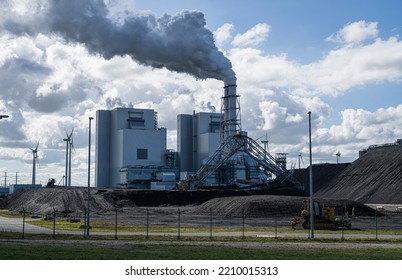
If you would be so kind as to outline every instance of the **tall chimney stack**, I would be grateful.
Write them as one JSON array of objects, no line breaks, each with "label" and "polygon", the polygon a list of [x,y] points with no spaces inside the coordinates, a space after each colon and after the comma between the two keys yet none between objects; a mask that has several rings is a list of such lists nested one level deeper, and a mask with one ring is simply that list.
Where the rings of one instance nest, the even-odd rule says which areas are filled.
[{"label": "tall chimney stack", "polygon": [[236,134],[241,130],[240,125],[240,106],[238,101],[238,97],[239,97],[236,93],[236,87],[237,87],[235,83],[231,84],[226,84],[225,82],[224,91],[223,102],[223,106],[222,111],[224,116],[223,120],[222,129],[223,134],[222,141]]}]

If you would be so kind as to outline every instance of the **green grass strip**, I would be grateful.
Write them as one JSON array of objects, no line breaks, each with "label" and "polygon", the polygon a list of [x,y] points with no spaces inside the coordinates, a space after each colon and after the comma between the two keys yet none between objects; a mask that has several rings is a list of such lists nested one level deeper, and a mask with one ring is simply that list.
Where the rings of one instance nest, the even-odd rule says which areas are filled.
[{"label": "green grass strip", "polygon": [[146,245],[148,244],[125,245],[124,248],[120,247],[85,245],[43,245],[21,244],[0,244],[0,259],[7,260],[119,260],[210,260],[278,260],[384,260],[400,260],[402,257],[402,249],[395,248],[391,249],[372,248],[368,249],[328,249],[324,248],[316,249],[295,249],[287,248],[260,249],[238,248],[209,245]]}]

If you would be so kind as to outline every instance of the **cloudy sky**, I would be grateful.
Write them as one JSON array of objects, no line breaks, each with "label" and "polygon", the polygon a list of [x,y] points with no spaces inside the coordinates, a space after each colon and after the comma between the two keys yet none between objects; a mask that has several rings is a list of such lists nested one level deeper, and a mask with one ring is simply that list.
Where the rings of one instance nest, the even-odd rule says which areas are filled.
[{"label": "cloudy sky", "polygon": [[336,162],[336,153],[340,151],[342,163],[356,160],[359,150],[374,144],[392,143],[402,136],[402,20],[399,13],[402,9],[402,1],[316,1],[282,0],[250,1],[228,0],[215,1],[179,0],[77,0],[54,4],[53,0],[20,1],[16,0],[0,0],[0,114],[8,114],[10,118],[0,120],[0,177],[2,185],[7,171],[7,183],[14,183],[18,171],[18,183],[31,183],[32,154],[29,148],[34,148],[39,140],[39,165],[37,171],[37,182],[45,184],[50,177],[59,182],[64,174],[65,160],[65,132],[74,129],[74,143],[72,181],[73,185],[86,185],[88,134],[88,117],[96,115],[96,110],[127,106],[156,109],[159,117],[159,126],[168,128],[168,147],[176,150],[176,114],[220,110],[224,81],[236,77],[241,103],[242,128],[253,138],[259,141],[268,136],[270,153],[288,152],[288,167],[297,161],[300,152],[308,163],[308,111],[312,111],[313,129],[313,162]]}]

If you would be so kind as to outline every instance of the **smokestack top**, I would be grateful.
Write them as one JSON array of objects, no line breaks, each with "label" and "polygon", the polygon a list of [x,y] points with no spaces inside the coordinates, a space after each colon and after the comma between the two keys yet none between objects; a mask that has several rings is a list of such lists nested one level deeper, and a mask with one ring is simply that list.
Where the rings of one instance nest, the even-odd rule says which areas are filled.
[{"label": "smokestack top", "polygon": [[237,87],[236,83],[236,79],[237,80],[235,76],[234,76],[230,78],[226,78],[224,81],[224,88],[228,87],[233,86]]}]

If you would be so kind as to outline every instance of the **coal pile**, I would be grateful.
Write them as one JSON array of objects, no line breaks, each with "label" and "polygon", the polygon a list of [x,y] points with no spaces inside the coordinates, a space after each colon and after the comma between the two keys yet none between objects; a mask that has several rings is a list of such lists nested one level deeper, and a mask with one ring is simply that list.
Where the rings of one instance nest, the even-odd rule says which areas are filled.
[{"label": "coal pile", "polygon": [[[150,191],[144,191],[121,189],[91,189],[91,211],[99,215],[110,213],[117,209],[123,209],[128,212],[132,210],[138,212],[145,203],[147,207],[157,206],[164,211],[171,209],[177,209],[178,205],[166,203],[170,200],[173,204],[181,197],[180,203],[184,201],[190,202],[194,196],[199,197],[195,200],[203,200],[198,204],[189,204],[185,207],[188,214],[209,216],[212,208],[213,216],[226,217],[240,217],[245,216],[252,217],[295,216],[304,208],[304,202],[309,197],[273,195],[253,195],[249,193],[232,191],[228,192],[220,191],[218,193],[205,191],[175,192],[158,191],[154,194]],[[23,210],[38,215],[48,215],[57,209],[58,216],[80,215],[85,212],[87,192],[85,188],[43,188],[41,189],[20,189],[8,198],[5,207],[12,212],[19,212]],[[350,214],[353,208],[356,215],[367,216],[374,216],[374,210],[354,201],[342,199],[329,199],[321,198],[316,200],[323,206],[339,208],[347,207]]]},{"label": "coal pile", "polygon": [[347,199],[366,204],[402,204],[402,145],[393,145],[374,148],[369,150],[358,159],[343,170],[339,175],[334,178],[320,190],[316,194],[317,197],[336,199]]},{"label": "coal pile", "polygon": [[0,197],[0,209],[5,207],[6,203],[6,198],[4,197]]},{"label": "coal pile", "polygon": [[[313,177],[314,193],[318,192],[321,189],[326,186],[329,181],[336,177],[346,168],[351,164],[349,163],[345,163],[333,164],[326,163],[322,164],[313,164]],[[296,180],[301,183],[306,194],[309,195],[309,191],[310,179],[309,173],[310,171],[308,167],[303,169],[295,169],[293,175]]]},{"label": "coal pile", "polygon": [[[253,196],[233,197],[225,197],[212,199],[188,211],[189,213],[197,215],[209,215],[212,208],[213,216],[228,217],[242,217],[244,215],[248,217],[271,217],[275,215],[280,216],[297,216],[304,207],[304,201],[308,199],[307,197],[281,196],[269,195],[257,195]],[[353,212],[357,215],[362,216],[374,216],[375,214],[374,210],[364,205],[353,201],[342,199],[324,199],[314,199],[322,206],[333,207],[339,209],[346,207],[349,213]]]},{"label": "coal pile", "polygon": [[[57,212],[66,214],[71,213],[83,213],[85,210],[86,200],[87,194],[85,188],[42,188],[38,189],[20,189],[13,194],[7,199],[6,208],[12,212],[19,212],[24,209],[25,211],[36,214],[41,214],[45,215],[51,213],[56,210]],[[91,191],[92,200],[91,201],[91,208],[95,211],[109,210],[113,209],[113,202],[107,200],[103,195],[98,193],[95,191]]]}]

